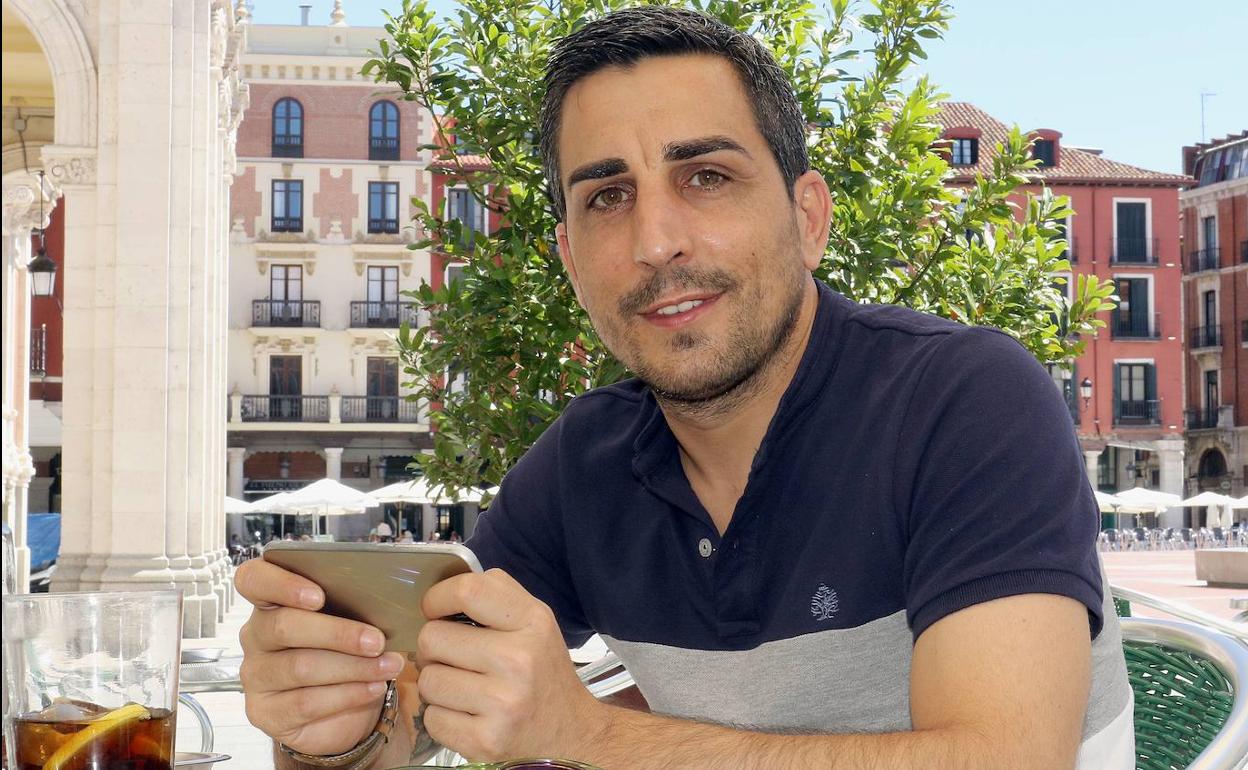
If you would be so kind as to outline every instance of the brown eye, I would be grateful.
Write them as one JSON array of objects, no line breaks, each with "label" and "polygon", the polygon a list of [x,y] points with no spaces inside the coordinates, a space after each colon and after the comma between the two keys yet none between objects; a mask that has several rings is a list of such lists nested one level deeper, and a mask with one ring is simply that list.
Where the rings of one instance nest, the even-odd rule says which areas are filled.
[{"label": "brown eye", "polygon": [[726,179],[724,175],[717,171],[709,169],[705,169],[695,173],[690,182],[691,186],[712,189],[723,183]]},{"label": "brown eye", "polygon": [[615,187],[611,187],[598,192],[589,200],[589,207],[596,209],[608,209],[613,208],[623,203],[627,200],[627,194],[621,188]]}]

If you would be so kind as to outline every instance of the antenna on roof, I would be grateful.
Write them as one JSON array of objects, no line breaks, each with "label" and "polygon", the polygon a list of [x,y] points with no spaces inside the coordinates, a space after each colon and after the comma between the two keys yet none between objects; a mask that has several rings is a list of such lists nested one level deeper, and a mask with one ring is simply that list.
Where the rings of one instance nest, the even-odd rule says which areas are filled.
[{"label": "antenna on roof", "polygon": [[1209,97],[1217,96],[1217,94],[1213,92],[1202,91],[1200,94],[1201,106],[1201,142],[1203,143],[1207,141],[1206,131],[1205,112],[1206,102]]}]

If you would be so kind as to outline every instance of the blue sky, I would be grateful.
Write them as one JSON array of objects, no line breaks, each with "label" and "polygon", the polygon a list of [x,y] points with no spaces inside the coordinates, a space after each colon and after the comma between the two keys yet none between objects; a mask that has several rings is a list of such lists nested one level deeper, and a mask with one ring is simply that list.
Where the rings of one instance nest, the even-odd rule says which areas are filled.
[{"label": "blue sky", "polygon": [[[946,37],[928,45],[929,58],[916,71],[925,72],[954,99],[973,102],[1007,123],[1017,123],[1025,129],[1052,128],[1062,132],[1064,143],[1102,148],[1108,158],[1160,171],[1180,172],[1181,147],[1201,139],[1201,91],[1216,93],[1205,101],[1206,135],[1212,138],[1248,129],[1248,4],[1247,0],[1080,0],[1050,0],[1042,4],[1020,0],[952,0],[956,16]],[[253,22],[298,24],[300,0],[254,0]],[[352,26],[381,26],[382,8],[399,8],[399,0],[343,0]],[[327,24],[334,0],[302,0],[311,4],[313,24]],[[457,5],[451,0],[432,0],[433,7],[447,11]]]}]

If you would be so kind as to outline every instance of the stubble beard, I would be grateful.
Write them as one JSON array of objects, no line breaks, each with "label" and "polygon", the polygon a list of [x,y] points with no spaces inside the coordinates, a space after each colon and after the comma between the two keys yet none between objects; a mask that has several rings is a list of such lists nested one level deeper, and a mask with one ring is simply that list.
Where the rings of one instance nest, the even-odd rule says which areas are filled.
[{"label": "stubble beard", "polygon": [[[796,328],[809,278],[805,270],[797,266],[787,284],[792,290],[777,299],[784,307],[770,325],[759,328],[757,310],[769,305],[759,288],[752,297],[740,297],[730,320],[730,333],[720,348],[707,334],[694,331],[680,331],[672,334],[668,342],[670,350],[678,353],[687,351],[695,357],[701,349],[704,360],[687,364],[682,371],[679,365],[661,368],[646,360],[634,336],[611,334],[621,344],[613,344],[603,336],[610,350],[640,379],[648,385],[665,411],[700,420],[717,417],[735,410],[755,396],[767,382],[767,375],[790,342]],[[619,301],[620,317],[630,319],[664,293],[674,288],[705,289],[721,292],[720,301],[730,300],[741,291],[741,283],[723,270],[677,266],[659,273]],[[777,246],[796,249],[796,238]]]}]

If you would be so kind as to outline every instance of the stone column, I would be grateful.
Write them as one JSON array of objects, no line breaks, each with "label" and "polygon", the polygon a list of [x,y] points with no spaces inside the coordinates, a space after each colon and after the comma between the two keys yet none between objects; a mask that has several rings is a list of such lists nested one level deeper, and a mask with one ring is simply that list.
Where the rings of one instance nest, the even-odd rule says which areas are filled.
[{"label": "stone column", "polygon": [[15,552],[14,579],[20,593],[29,589],[30,555],[27,537],[27,522],[29,487],[34,471],[28,440],[29,392],[30,297],[29,278],[26,268],[31,258],[31,235],[33,230],[46,226],[56,198],[48,193],[55,187],[32,174],[14,173],[4,180],[3,195],[3,515],[12,533]]},{"label": "stone column", "polygon": [[1099,449],[1095,450],[1090,450],[1084,449],[1083,453],[1085,461],[1085,471],[1090,484],[1093,489],[1097,489],[1097,482],[1099,474],[1099,458],[1104,450]]},{"label": "stone column", "polygon": [[[1180,440],[1163,440],[1155,442],[1160,459],[1160,491],[1184,497],[1184,442]],[[1175,507],[1167,510],[1159,518],[1159,525],[1165,527],[1182,527],[1184,508]]]},{"label": "stone column", "polygon": [[244,494],[244,485],[243,478],[246,449],[242,447],[231,447],[227,449],[228,461],[228,495],[242,501]]},{"label": "stone column", "polygon": [[328,479],[341,480],[341,465],[343,448],[339,447],[328,447],[323,450],[326,461],[326,473]]}]

